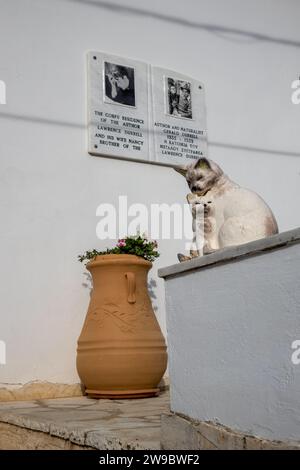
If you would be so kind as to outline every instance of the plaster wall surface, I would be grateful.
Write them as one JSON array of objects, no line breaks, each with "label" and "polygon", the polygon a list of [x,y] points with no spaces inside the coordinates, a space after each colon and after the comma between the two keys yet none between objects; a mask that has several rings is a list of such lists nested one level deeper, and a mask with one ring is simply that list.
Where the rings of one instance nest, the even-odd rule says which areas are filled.
[{"label": "plaster wall surface", "polygon": [[[300,254],[300,229],[273,238],[273,247],[264,251],[272,238],[247,244],[248,255],[233,258],[236,248],[228,249],[223,261],[220,252],[207,257],[208,264],[189,270],[189,262],[185,263],[187,270],[165,276],[169,353],[169,363],[171,402],[171,410],[198,421],[207,421],[219,424],[240,432],[272,440],[291,440],[300,441],[300,410],[299,403],[300,381],[300,281],[299,276]],[[298,340],[298,353],[292,344]],[[283,245],[290,238],[291,244]],[[214,257],[217,264],[212,263]]]},{"label": "plaster wall surface", "polygon": [[[6,365],[0,365],[0,383],[4,387],[17,387],[34,380],[71,384],[78,382],[75,364],[76,343],[89,301],[89,283],[76,256],[87,249],[111,247],[115,240],[99,241],[96,235],[96,208],[102,203],[118,204],[118,195],[128,195],[128,205],[138,202],[150,207],[151,203],[184,203],[187,189],[184,179],[171,169],[87,155],[86,130],[86,51],[97,50],[141,60],[195,77],[205,83],[210,157],[216,160],[233,179],[261,194],[273,209],[282,231],[300,225],[299,201],[300,155],[299,130],[300,106],[291,103],[291,82],[299,76],[299,26],[300,6],[297,1],[239,0],[189,0],[185,2],[133,0],[103,2],[99,0],[0,0],[0,78],[6,85],[6,104],[0,104],[0,208],[1,212],[0,321],[0,339],[6,343]],[[157,267],[176,263],[176,252],[184,251],[184,240],[159,240],[161,255],[150,275],[153,291],[153,302],[159,322],[165,332],[164,287],[156,272]]]}]

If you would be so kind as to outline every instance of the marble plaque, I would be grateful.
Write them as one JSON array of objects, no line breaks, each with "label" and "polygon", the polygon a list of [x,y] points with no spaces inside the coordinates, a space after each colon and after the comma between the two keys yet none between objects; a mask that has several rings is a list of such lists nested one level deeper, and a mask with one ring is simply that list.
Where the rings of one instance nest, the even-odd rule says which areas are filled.
[{"label": "marble plaque", "polygon": [[133,60],[98,52],[88,52],[88,150],[91,155],[102,156],[173,166],[189,163],[193,160],[206,155],[206,121],[203,84],[181,74],[147,64],[140,61]]},{"label": "marble plaque", "polygon": [[148,88],[149,76],[148,65],[138,61],[130,60],[97,52],[89,52],[88,57],[88,116],[89,138],[89,153],[99,155],[145,161],[149,161],[149,131]]},{"label": "marble plaque", "polygon": [[178,73],[156,67],[152,67],[151,79],[152,83],[152,117],[151,122],[154,138],[152,143],[153,147],[151,151],[155,162],[175,166],[189,163],[203,156],[207,156],[207,142],[206,119],[203,84],[198,81]]}]

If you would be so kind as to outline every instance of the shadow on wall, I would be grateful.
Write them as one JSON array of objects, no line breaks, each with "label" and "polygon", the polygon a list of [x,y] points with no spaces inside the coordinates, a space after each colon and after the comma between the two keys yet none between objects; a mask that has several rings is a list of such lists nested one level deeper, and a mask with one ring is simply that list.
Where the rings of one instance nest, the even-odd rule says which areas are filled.
[{"label": "shadow on wall", "polygon": [[[300,47],[300,41],[276,37],[249,31],[242,30],[235,28],[230,28],[217,25],[195,22],[187,19],[171,16],[156,12],[114,3],[94,0],[66,0],[66,1],[105,9],[120,14],[142,16],[187,27],[196,29],[200,29],[219,36],[224,39],[236,42],[249,41],[261,41],[268,42],[295,47]],[[239,40],[243,37],[242,41]]]},{"label": "shadow on wall", "polygon": [[[40,124],[78,128],[83,130],[87,129],[87,125],[74,122],[62,121],[36,116],[21,115],[10,113],[0,113],[0,119],[8,119],[12,120],[30,122]],[[259,153],[263,153],[273,155],[280,155],[285,156],[300,157],[300,152],[295,152],[283,149],[279,149],[279,150],[239,145],[231,143],[208,141],[208,145],[212,147],[217,147],[228,148],[236,150],[241,150]]]},{"label": "shadow on wall", "polygon": [[85,279],[83,283],[82,281],[82,285],[83,287],[88,289],[90,297],[91,297],[93,288],[92,279],[92,277],[90,273],[86,271],[85,273],[84,271],[84,275]]},{"label": "shadow on wall", "polygon": [[158,312],[158,307],[156,303],[157,297],[155,293],[155,289],[157,288],[157,282],[152,277],[148,282],[148,290],[152,305],[154,311],[157,312]]}]

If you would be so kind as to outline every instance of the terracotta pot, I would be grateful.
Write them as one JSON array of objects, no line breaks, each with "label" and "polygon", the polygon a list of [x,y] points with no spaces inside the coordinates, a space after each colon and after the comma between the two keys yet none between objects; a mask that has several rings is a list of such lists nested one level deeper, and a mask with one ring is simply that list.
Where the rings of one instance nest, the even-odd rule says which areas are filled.
[{"label": "terracotta pot", "polygon": [[78,341],[77,360],[77,370],[89,396],[99,398],[132,398],[153,396],[159,392],[158,385],[166,369],[167,361],[166,344],[153,311],[147,287],[147,275],[152,264],[140,257],[132,255],[113,255],[97,256],[95,260],[87,264],[87,269],[91,272],[93,279],[93,289],[87,315]]}]

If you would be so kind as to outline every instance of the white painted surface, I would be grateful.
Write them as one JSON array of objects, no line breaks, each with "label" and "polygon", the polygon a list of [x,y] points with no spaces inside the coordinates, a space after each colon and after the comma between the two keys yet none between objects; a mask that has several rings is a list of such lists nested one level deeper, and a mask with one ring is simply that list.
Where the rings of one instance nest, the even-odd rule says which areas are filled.
[{"label": "white painted surface", "polygon": [[[233,179],[261,194],[274,211],[282,231],[300,225],[299,200],[300,158],[299,127],[300,107],[291,103],[291,82],[299,76],[299,47],[275,42],[205,30],[201,25],[215,25],[259,33],[272,37],[300,41],[299,25],[300,5],[295,1],[190,0],[186,2],[131,0],[120,2],[121,9],[111,9],[99,0],[0,0],[0,79],[6,83],[9,94],[6,105],[0,105],[0,156],[1,162],[0,185],[1,231],[0,338],[7,344],[7,364],[0,367],[0,383],[21,383],[36,379],[64,382],[78,382],[75,366],[75,347],[89,298],[82,266],[75,260],[78,254],[89,248],[106,246],[96,239],[96,208],[102,202],[117,203],[118,194],[128,194],[129,202],[152,203],[185,202],[187,188],[181,176],[166,168],[92,157],[87,154],[86,117],[86,51],[101,50],[118,55],[131,57],[174,70],[203,81],[206,88],[209,140],[218,144],[210,147],[210,157],[218,162]],[[184,250],[184,241],[160,242],[161,257],[155,267],[176,263],[176,252]],[[158,279],[155,291],[159,320],[164,328],[164,301],[163,282]],[[251,151],[233,146],[252,147],[263,150]]]},{"label": "white painted surface", "polygon": [[197,420],[217,422],[239,431],[275,440],[300,440],[300,365],[292,361],[294,350],[292,346],[293,342],[300,339],[300,282],[299,278],[300,242],[296,244],[218,265],[200,268],[166,279],[167,316],[169,347],[169,369],[171,388],[171,409]]}]

